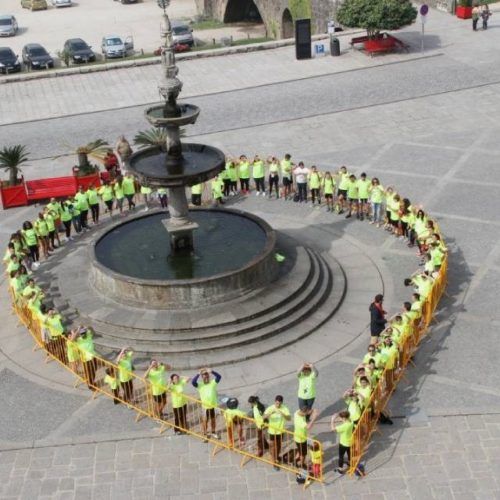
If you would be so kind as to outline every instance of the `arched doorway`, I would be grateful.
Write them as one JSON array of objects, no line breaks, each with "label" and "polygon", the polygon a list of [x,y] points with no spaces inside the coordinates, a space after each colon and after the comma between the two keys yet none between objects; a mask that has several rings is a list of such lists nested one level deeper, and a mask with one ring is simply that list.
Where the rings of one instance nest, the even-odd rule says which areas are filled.
[{"label": "arched doorway", "polygon": [[242,22],[263,23],[262,18],[258,9],[253,0],[229,0],[226,9],[224,16],[224,22],[229,23]]},{"label": "arched doorway", "polygon": [[284,10],[282,17],[282,38],[286,39],[287,38],[292,38],[295,36],[294,33],[294,24],[292,16],[290,11],[288,8]]}]

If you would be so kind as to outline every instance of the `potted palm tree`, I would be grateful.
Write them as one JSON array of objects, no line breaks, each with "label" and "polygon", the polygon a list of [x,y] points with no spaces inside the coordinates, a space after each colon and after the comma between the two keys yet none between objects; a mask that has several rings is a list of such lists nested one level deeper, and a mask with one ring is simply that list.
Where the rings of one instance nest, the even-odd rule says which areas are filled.
[{"label": "potted palm tree", "polygon": [[28,200],[24,180],[21,174],[21,166],[27,162],[29,153],[26,151],[26,147],[21,145],[17,145],[9,147],[5,147],[0,150],[0,167],[10,175],[8,181],[0,181],[0,191],[3,208],[11,208],[9,207],[28,205]]},{"label": "potted palm tree", "polygon": [[100,185],[99,170],[98,166],[89,162],[89,157],[103,162],[106,153],[111,150],[107,142],[101,139],[98,139],[77,148],[76,152],[78,159],[78,165],[73,166],[73,174],[76,178],[77,187],[81,185],[86,188],[91,184]]},{"label": "potted palm tree", "polygon": [[472,0],[458,0],[458,2],[456,8],[456,15],[458,18],[465,19],[470,19],[472,16],[472,8],[473,10]]}]

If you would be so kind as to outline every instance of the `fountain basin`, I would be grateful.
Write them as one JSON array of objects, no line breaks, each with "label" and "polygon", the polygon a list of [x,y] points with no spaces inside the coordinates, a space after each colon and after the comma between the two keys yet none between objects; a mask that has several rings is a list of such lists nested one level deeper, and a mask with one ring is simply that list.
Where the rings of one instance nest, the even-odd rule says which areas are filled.
[{"label": "fountain basin", "polygon": [[197,106],[189,104],[178,104],[181,114],[179,117],[172,117],[166,118],[164,115],[165,104],[160,104],[147,108],[145,111],[145,115],[150,124],[156,127],[164,127],[168,125],[183,126],[190,124],[194,124],[199,116],[200,110]]},{"label": "fountain basin", "polygon": [[127,163],[127,170],[137,177],[141,183],[153,187],[174,187],[191,186],[208,180],[216,176],[225,166],[225,154],[217,148],[200,144],[188,143],[182,145],[182,157],[175,166],[167,166],[167,154],[158,147],[152,147],[137,152],[131,155]]},{"label": "fountain basin", "polygon": [[276,277],[277,265],[274,256],[276,237],[275,232],[266,222],[255,216],[237,210],[195,209],[190,212],[190,218],[200,226],[194,233],[194,252],[183,255],[170,256],[169,236],[163,225],[166,215],[163,211],[143,214],[124,222],[119,222],[98,236],[91,249],[91,270],[89,278],[92,286],[105,297],[127,305],[164,309],[191,309],[233,300],[269,283]]}]

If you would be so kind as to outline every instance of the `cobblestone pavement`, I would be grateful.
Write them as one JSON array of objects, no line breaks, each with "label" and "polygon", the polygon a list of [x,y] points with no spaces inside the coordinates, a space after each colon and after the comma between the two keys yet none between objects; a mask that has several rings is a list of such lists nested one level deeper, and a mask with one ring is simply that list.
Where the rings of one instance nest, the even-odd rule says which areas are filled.
[{"label": "cobblestone pavement", "polygon": [[[301,498],[396,499],[413,498],[490,499],[500,497],[498,479],[500,471],[500,375],[496,367],[498,356],[500,245],[497,228],[500,209],[498,172],[500,107],[496,48],[484,41],[498,39],[498,30],[470,33],[470,25],[431,11],[453,42],[444,55],[428,59],[430,70],[418,61],[354,72],[343,83],[344,88],[352,84],[352,93],[339,93],[352,103],[346,111],[330,79],[310,81],[317,91],[300,100],[300,83],[277,84],[265,90],[265,106],[251,114],[245,91],[205,97],[201,105],[219,113],[198,126],[199,139],[232,153],[293,153],[293,157],[328,168],[344,163],[358,173],[364,171],[396,186],[415,203],[422,203],[438,220],[451,251],[450,283],[436,322],[390,403],[395,425],[381,427],[367,454],[367,477],[361,480],[336,477],[332,471],[333,437],[328,430],[328,417],[339,407],[341,390],[349,384],[350,374],[366,348],[364,334],[340,352],[321,361],[317,405],[322,413],[314,434],[327,444],[327,484],[304,491],[294,483],[294,477],[253,462],[239,469],[239,458],[224,451],[211,458],[209,447],[192,439],[160,436],[149,421],[134,422],[132,413],[101,398],[92,402],[84,388],[73,389],[73,379],[54,363],[44,365],[40,352],[32,352],[30,340],[8,312],[3,276],[1,280],[0,375],[0,474],[0,498],[146,498],[157,497],[210,498]],[[47,138],[66,128],[70,136],[81,126],[79,142],[94,139],[97,131],[108,129],[112,138],[125,123],[128,136],[143,126],[119,111],[0,128],[0,144],[23,135],[32,149],[50,157]],[[332,223],[344,228],[344,235],[370,251],[389,270],[383,277],[393,298],[387,305],[391,314],[407,294],[401,279],[417,261],[404,244],[369,226],[338,218]],[[275,222],[299,220],[322,225],[328,216],[322,211],[252,197],[237,204]],[[295,408],[295,378],[291,375],[265,382],[257,389],[266,403],[280,391]],[[0,212],[0,242],[36,211],[36,206]],[[45,177],[68,168],[69,157],[60,161],[36,160],[25,171]],[[373,71],[381,71],[379,87],[386,79],[391,100],[363,85]],[[221,392],[232,390],[230,372],[223,369]],[[237,367],[242,370],[261,370],[263,359]],[[255,389],[242,387],[237,395],[246,396]],[[234,119],[242,111],[247,114],[236,127]],[[19,96],[12,96],[11,107],[21,102]],[[366,313],[364,305],[352,314]],[[254,106],[259,98],[250,91]],[[308,105],[315,113],[303,112]]]}]

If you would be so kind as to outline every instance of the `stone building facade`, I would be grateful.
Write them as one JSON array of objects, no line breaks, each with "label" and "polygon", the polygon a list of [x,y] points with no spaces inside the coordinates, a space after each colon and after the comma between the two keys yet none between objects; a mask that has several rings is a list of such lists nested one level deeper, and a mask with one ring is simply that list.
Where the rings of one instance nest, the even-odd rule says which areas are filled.
[{"label": "stone building facade", "polygon": [[208,17],[227,22],[233,22],[262,19],[266,27],[268,36],[274,38],[290,38],[294,36],[293,20],[303,18],[311,18],[313,33],[325,33],[327,29],[327,22],[334,17],[336,9],[341,0],[196,0],[199,13]]}]

